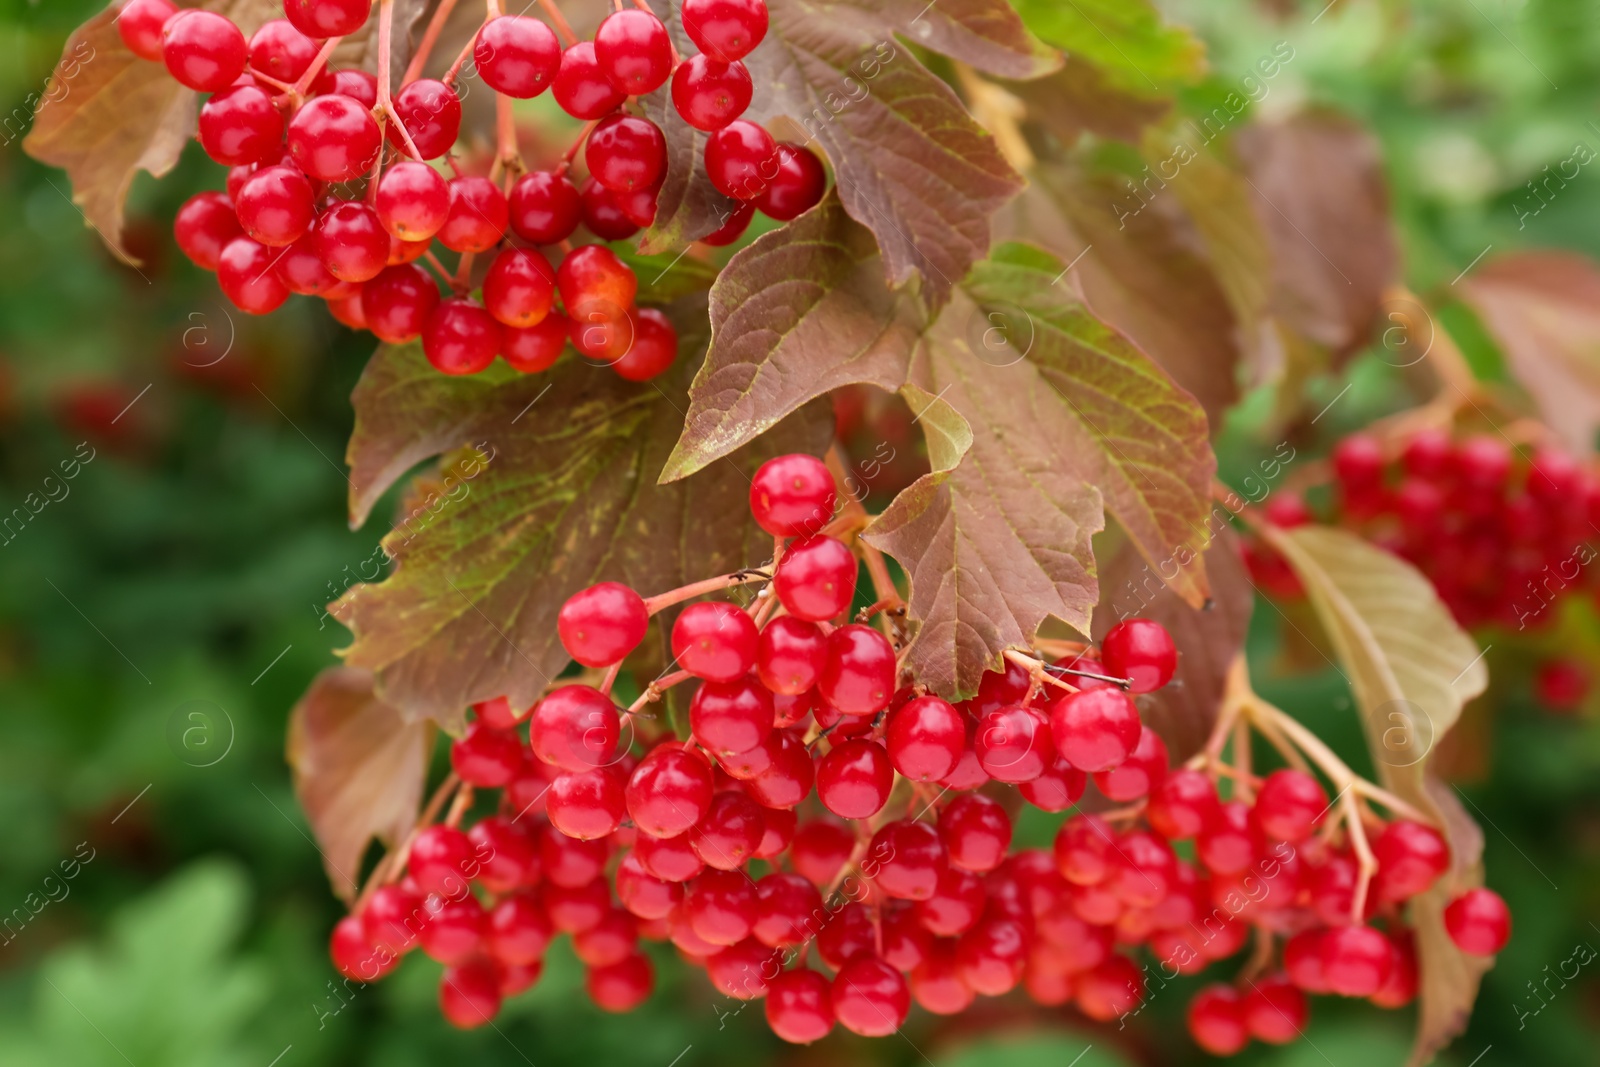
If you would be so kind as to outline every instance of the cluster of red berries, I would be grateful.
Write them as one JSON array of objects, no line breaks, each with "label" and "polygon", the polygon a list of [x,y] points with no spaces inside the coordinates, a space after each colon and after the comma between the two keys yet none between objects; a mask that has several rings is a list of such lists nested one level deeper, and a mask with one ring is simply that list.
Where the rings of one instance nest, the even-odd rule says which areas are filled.
[{"label": "cluster of red berries", "polygon": [[[682,10],[685,28],[702,53],[679,63],[664,24],[647,10],[621,10],[603,20],[594,39],[563,49],[553,29],[522,14],[494,16],[480,27],[471,52],[481,80],[504,98],[527,99],[549,90],[567,114],[592,121],[556,168],[507,177],[504,188],[486,176],[462,173],[451,156],[451,178],[429,163],[447,157],[458,140],[462,111],[453,69],[444,79],[412,78],[388,101],[371,73],[325,68],[333,39],[360,29],[371,15],[371,0],[285,0],[285,19],[269,21],[249,39],[225,16],[160,0],[128,0],[117,18],[122,40],[135,55],[164,63],[177,82],[210,96],[201,109],[197,136],[208,156],[229,169],[226,188],[190,198],[175,218],[175,240],[193,263],[217,273],[222,290],[237,307],[252,314],[269,314],[294,294],[322,297],[337,320],[396,344],[420,339],[429,362],[444,373],[469,374],[485,370],[498,355],[524,374],[551,367],[567,345],[636,382],[664,373],[677,357],[677,334],[664,314],[635,306],[638,284],[633,272],[603,244],[569,246],[581,222],[600,242],[625,239],[653,221],[666,167],[666,140],[653,122],[620,110],[628,100],[673,80],[672,99],[687,122],[711,133],[706,159],[709,178],[740,205],[708,244],[726,244],[740,237],[756,208],[778,219],[791,219],[820,200],[826,184],[822,162],[804,146],[776,145],[763,128],[737,119],[751,101],[751,79],[740,60],[765,34],[768,13],[762,0],[687,0]],[[434,241],[462,258],[453,277],[432,253]],[[590,175],[580,188],[567,174],[580,146]],[[486,271],[471,271],[477,255],[493,255]],[[452,287],[447,298],[426,262]]]},{"label": "cluster of red berries", "polygon": [[[1599,586],[1588,566],[1595,554],[1588,544],[1600,519],[1600,479],[1564,450],[1542,446],[1525,458],[1500,436],[1478,435],[1455,439],[1447,429],[1425,429],[1394,445],[1362,432],[1343,438],[1332,452],[1333,492],[1328,519],[1357,530],[1376,544],[1408,560],[1428,578],[1463,627],[1493,625],[1526,631],[1550,624],[1560,615],[1555,606],[1569,596],[1595,596]],[[1542,666],[1536,683],[1540,697],[1553,708],[1570,708],[1583,701],[1591,683],[1583,665],[1559,659]],[[1287,564],[1263,545],[1251,544],[1246,556],[1257,583],[1285,598],[1300,596],[1302,589]],[[1276,525],[1289,528],[1313,520],[1313,511],[1300,495],[1277,492],[1264,505],[1265,516]]]}]

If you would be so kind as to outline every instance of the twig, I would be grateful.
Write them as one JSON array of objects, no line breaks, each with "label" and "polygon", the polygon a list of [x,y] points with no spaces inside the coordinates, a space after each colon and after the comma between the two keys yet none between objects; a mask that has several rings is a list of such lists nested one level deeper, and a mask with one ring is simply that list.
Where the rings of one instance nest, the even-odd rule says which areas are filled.
[{"label": "twig", "polygon": [[402,78],[402,88],[419,78],[444,27],[458,0],[440,0]]}]

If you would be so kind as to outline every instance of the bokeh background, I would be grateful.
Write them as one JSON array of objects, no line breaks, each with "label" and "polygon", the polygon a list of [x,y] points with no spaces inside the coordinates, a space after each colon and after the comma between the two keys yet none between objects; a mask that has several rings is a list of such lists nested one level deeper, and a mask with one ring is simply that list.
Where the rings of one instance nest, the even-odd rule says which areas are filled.
[{"label": "bokeh background", "polygon": [[[177,253],[166,222],[187,194],[222,182],[195,144],[166,181],[139,180],[131,196],[132,244],[146,262],[137,272],[111,260],[72,203],[65,178],[23,156],[19,140],[68,32],[100,6],[97,0],[0,0],[0,520],[35,492],[49,504],[0,532],[0,1064],[149,1067],[452,1063],[682,1067],[714,1063],[932,1064],[936,1067],[1101,1067],[1206,1063],[1180,1025],[1190,979],[1154,991],[1148,1007],[1120,1031],[1005,997],[949,1021],[914,1012],[903,1036],[872,1043],[838,1033],[814,1049],[789,1049],[770,1035],[755,1004],[739,1014],[702,979],[664,961],[657,995],[633,1016],[608,1018],[587,1004],[577,963],[558,946],[537,989],[509,1003],[495,1030],[452,1032],[433,1006],[437,967],[419,957],[354,999],[336,999],[324,938],[339,914],[291,791],[282,746],[289,707],[348,637],[321,609],[374,552],[388,508],[360,532],[345,528],[343,449],[352,422],[347,396],[371,347],[303,299],[263,322],[228,313],[212,282]],[[1600,9],[1586,0],[1315,0],[1170,0],[1168,15],[1198,28],[1208,45],[1215,83],[1192,91],[1198,104],[1283,40],[1296,52],[1255,112],[1265,117],[1323,103],[1355,115],[1380,137],[1409,282],[1436,299],[1483,375],[1500,374],[1498,357],[1466,312],[1449,304],[1449,282],[1483,251],[1551,245],[1600,256],[1600,166],[1587,167],[1537,217],[1521,218],[1526,183],[1583,146],[1600,147]],[[1592,716],[1541,709],[1529,694],[1527,649],[1491,653],[1494,690],[1469,712],[1447,759],[1486,832],[1489,881],[1512,904],[1516,936],[1486,980],[1469,1029],[1440,1062],[1460,1067],[1594,1063],[1600,1031],[1600,962],[1553,978],[1582,946],[1600,946],[1600,727]],[[1404,1062],[1413,1015],[1319,1001],[1306,1041],[1281,1050],[1256,1046],[1236,1062],[1284,1067],[1376,1067]],[[1310,671],[1268,611],[1257,611],[1250,644],[1259,689],[1361,761],[1358,725],[1338,676]],[[1354,385],[1330,435],[1390,410],[1398,395],[1383,361],[1357,358],[1340,376],[1305,383],[1313,397]],[[1272,398],[1255,397],[1228,426],[1220,446],[1226,478],[1272,450]],[[1596,630],[1589,605],[1571,625]]]}]

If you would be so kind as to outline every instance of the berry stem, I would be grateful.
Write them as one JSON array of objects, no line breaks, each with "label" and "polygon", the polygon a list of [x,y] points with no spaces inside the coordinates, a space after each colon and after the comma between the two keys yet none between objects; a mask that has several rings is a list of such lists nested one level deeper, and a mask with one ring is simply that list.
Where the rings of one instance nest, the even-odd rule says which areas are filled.
[{"label": "berry stem", "polygon": [[406,148],[414,159],[421,160],[422,156],[405,125],[394,113],[391,92],[391,80],[393,13],[393,0],[380,0],[378,35],[377,101],[375,109],[382,133],[388,119],[393,116]]},{"label": "berry stem", "polygon": [[326,40],[308,68],[293,87],[293,91],[297,97],[303,98],[315,80],[322,72],[327,62],[341,42],[343,37],[334,37]]},{"label": "berry stem", "polygon": [[644,600],[648,613],[653,615],[665,608],[702,595],[755,582],[766,582],[771,580],[771,575],[761,570],[749,569],[693,583]]},{"label": "berry stem", "polygon": [[453,772],[442,781],[423,809],[414,825],[399,845],[391,850],[376,866],[350,909],[352,913],[359,913],[372,892],[382,885],[387,884],[397,879],[408,855],[412,842],[421,830],[432,824],[445,803],[462,784],[460,778]]},{"label": "berry stem", "polygon": [[578,43],[579,39],[553,0],[539,0],[540,5],[544,10],[557,32],[561,36],[566,48]]},{"label": "berry stem", "polygon": [[585,123],[577,138],[565,152],[555,170],[556,175],[564,175],[569,169],[577,154],[601,120],[592,120]]},{"label": "berry stem", "polygon": [[444,822],[453,828],[457,828],[467,811],[471,807],[474,797],[474,786],[469,783],[464,783],[456,794]]},{"label": "berry stem", "polygon": [[618,661],[607,669],[598,687],[599,691],[609,696],[622,669],[622,662]]},{"label": "berry stem", "polygon": [[1371,879],[1378,869],[1378,863],[1371,849],[1362,820],[1356,794],[1353,789],[1341,793],[1340,802],[1343,819],[1347,826],[1351,844],[1359,865],[1359,874],[1352,901],[1352,923],[1362,924]]},{"label": "berry stem", "polygon": [[[869,574],[879,603],[888,606],[878,619],[879,626],[885,636],[898,645],[890,614],[903,614],[904,602],[889,573],[883,553],[858,535],[851,539],[860,552]],[[825,457],[825,462],[834,478],[839,500],[844,501],[840,518],[850,517],[858,523],[856,530],[864,528],[870,518],[861,502],[848,489],[849,480],[842,455],[837,445],[832,445]]]},{"label": "berry stem", "polygon": [[441,80],[444,84],[454,87],[460,72],[468,58],[472,56],[476,48],[477,34],[475,33],[463,47]]},{"label": "berry stem", "polygon": [[402,88],[419,78],[444,27],[458,0],[442,0],[430,19],[422,38],[402,77]]},{"label": "berry stem", "polygon": [[497,92],[496,97],[496,114],[498,161],[505,169],[508,182],[520,175],[524,168],[520,154],[518,139],[511,98]]},{"label": "berry stem", "polygon": [[284,93],[295,93],[296,85],[282,81],[255,69],[251,68],[250,72],[251,76],[272,86]]},{"label": "berry stem", "polygon": [[[1048,683],[1069,693],[1078,692],[1078,688],[1063,680],[1055,677],[1046,670],[1043,661],[1018,650],[1007,649],[1003,654],[1006,659],[1027,669],[1035,683]],[[1126,681],[1119,678],[1112,681]]]}]

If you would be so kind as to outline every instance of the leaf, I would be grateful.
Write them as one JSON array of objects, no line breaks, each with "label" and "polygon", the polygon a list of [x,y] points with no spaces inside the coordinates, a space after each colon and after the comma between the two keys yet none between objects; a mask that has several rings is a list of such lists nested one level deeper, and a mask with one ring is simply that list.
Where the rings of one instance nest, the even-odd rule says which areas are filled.
[{"label": "leaf", "polygon": [[[161,63],[144,61],[126,49],[116,25],[118,8],[113,5],[89,20],[70,35],[22,148],[42,163],[65,170],[72,186],[72,201],[118,259],[137,267],[140,263],[122,244],[124,205],[136,174],[142,170],[158,178],[170,172],[196,128],[197,94],[177,84]],[[214,0],[201,6],[225,13],[248,35],[283,9],[275,0]]]},{"label": "leaf", "polygon": [[1272,248],[1274,288],[1271,304],[1274,314],[1298,333],[1342,356],[1364,345],[1371,336],[1385,290],[1397,278],[1398,260],[1377,141],[1350,118],[1313,110],[1274,124],[1254,124],[1241,130],[1235,143],[1255,200],[1256,214]]},{"label": "leaf", "polygon": [[1303,584],[1352,687],[1381,784],[1432,817],[1445,831],[1452,852],[1452,871],[1410,904],[1410,918],[1417,931],[1421,975],[1419,1023],[1411,1063],[1426,1063],[1465,1027],[1481,978],[1493,962],[1461,953],[1443,930],[1443,909],[1453,896],[1482,882],[1482,837],[1449,788],[1426,774],[1427,760],[1441,738],[1455,725],[1464,703],[1482,693],[1489,683],[1482,655],[1469,635],[1459,627],[1426,578],[1406,562],[1345,531],[1305,525],[1289,531],[1265,527],[1262,534],[1284,556]]},{"label": "leaf", "polygon": [[639,286],[635,301],[642,305],[658,305],[671,303],[681,298],[709,290],[719,275],[718,267],[692,255],[670,254],[645,255],[619,244],[611,249],[635,274]]},{"label": "leaf", "polygon": [[848,216],[836,197],[830,194],[816,207],[782,229],[771,231],[735,255],[716,281],[710,296],[711,348],[690,389],[691,402],[682,435],[660,477],[667,482],[683,478],[757,437],[807,402],[842,385],[867,382],[892,391],[902,385],[921,319],[911,298],[886,289],[873,236]]},{"label": "leaf", "polygon": [[690,302],[670,309],[680,333],[679,366],[650,384],[626,383],[611,371],[570,357],[545,375],[482,383],[433,373],[416,345],[382,348],[369,364],[354,394],[357,426],[351,445],[352,512],[357,518],[408,466],[430,456],[470,444],[490,459],[418,528],[393,532],[383,543],[400,562],[384,583],[353,587],[332,611],[356,633],[345,662],[375,671],[377,692],[409,719],[457,720],[468,703],[504,695],[519,707],[530,704],[569,661],[556,636],[555,615],[570,594],[599,580],[624,580],[648,595],[769,558],[772,541],[748,517],[749,478],[758,464],[776,453],[825,450],[833,422],[826,404],[810,406],[754,446],[672,486],[657,486],[657,475],[683,424],[684,388],[704,346],[704,306]]},{"label": "leaf", "polygon": [[1160,90],[1197,82],[1206,71],[1204,47],[1187,29],[1165,25],[1159,12],[1145,0],[1013,0],[1027,26],[1041,37],[1072,55],[1087,58],[1104,71],[1109,81],[1121,88]]},{"label": "leaf", "polygon": [[921,0],[857,0],[852,6],[888,20],[898,31],[922,46],[1002,78],[1021,80],[1035,79],[1061,69],[1065,60],[1061,53],[1035,37],[1013,6],[1003,0],[945,0],[933,5]]},{"label": "leaf", "polygon": [[990,246],[990,217],[1024,185],[987,133],[968,113],[950,87],[923,67],[893,36],[894,30],[917,36],[911,25],[921,10],[932,42],[954,49],[998,25],[998,0],[963,0],[950,8],[896,0],[886,5],[844,0],[771,0],[769,35],[745,61],[760,92],[746,118],[762,123],[786,115],[823,148],[832,163],[839,195],[848,213],[876,235],[889,284],[898,288],[917,278],[930,301],[939,304]]},{"label": "leaf", "polygon": [[1035,81],[1005,81],[1005,88],[1029,105],[1029,117],[1054,133],[1064,145],[1072,146],[1084,132],[1137,145],[1145,127],[1161,120],[1171,107],[1171,98],[1163,94],[1151,94],[1143,84],[1135,90],[1116,86],[1103,70],[1079,56],[1071,56],[1061,70]]},{"label": "leaf", "polygon": [[1537,250],[1490,259],[1460,283],[1466,298],[1504,353],[1515,376],[1537,403],[1541,417],[1573,451],[1583,455],[1593,449],[1600,424],[1600,269],[1591,259],[1572,253]]},{"label": "leaf", "polygon": [[1254,587],[1242,563],[1239,540],[1229,524],[1230,513],[1218,506],[1182,551],[1203,553],[1212,596],[1201,609],[1195,609],[1164,584],[1162,574],[1129,546],[1118,552],[1100,574],[1100,601],[1095,610],[1092,635],[1098,642],[1114,624],[1131,617],[1150,618],[1162,624],[1173,636],[1181,655],[1172,684],[1139,698],[1143,719],[1163,736],[1176,766],[1200,749],[1209,736],[1225,689],[1228,672],[1242,652],[1254,604]]},{"label": "leaf", "polygon": [[974,438],[971,426],[945,399],[927,393],[916,385],[908,383],[899,390],[913,414],[913,421],[922,423],[933,474],[946,473],[954,469],[973,445]]},{"label": "leaf", "polygon": [[391,846],[403,839],[417,819],[434,735],[432,723],[409,720],[374,692],[372,674],[347,665],[323,670],[293,710],[288,730],[287,757],[293,772],[296,795],[316,837],[328,876],[336,893],[348,903],[356,896],[363,856],[373,836]]}]

